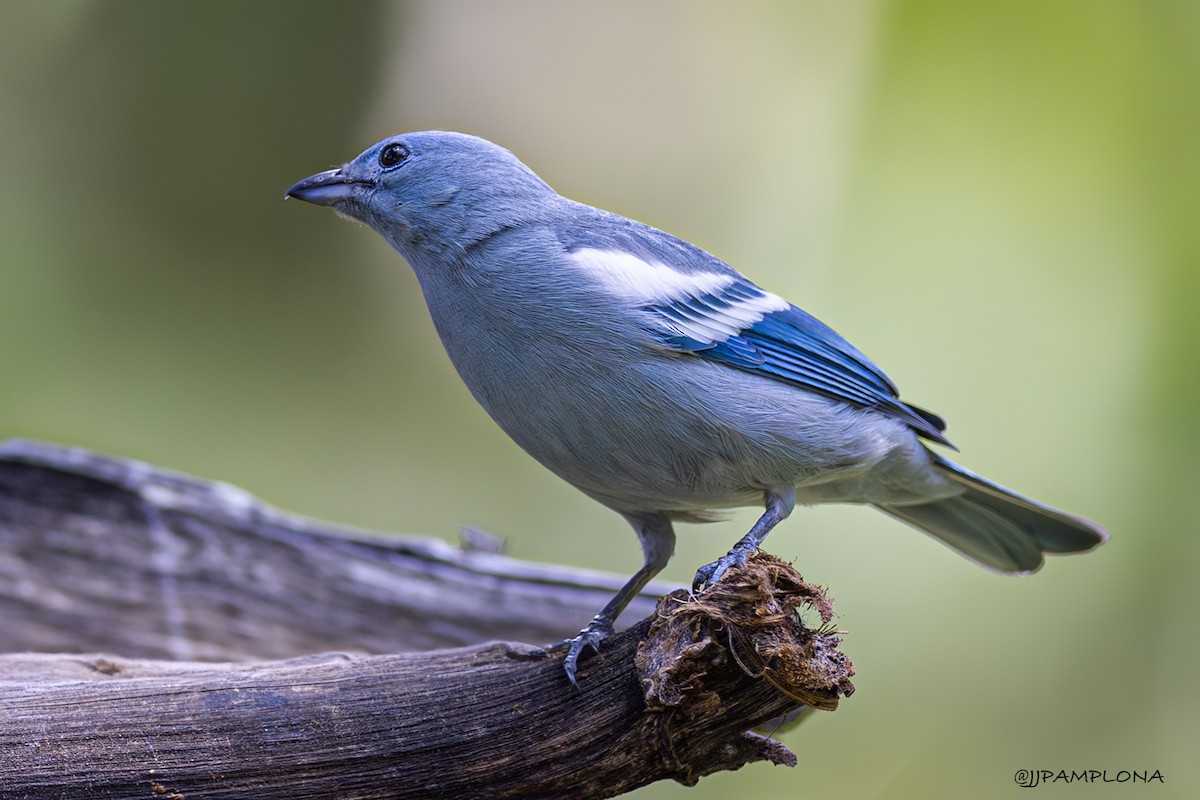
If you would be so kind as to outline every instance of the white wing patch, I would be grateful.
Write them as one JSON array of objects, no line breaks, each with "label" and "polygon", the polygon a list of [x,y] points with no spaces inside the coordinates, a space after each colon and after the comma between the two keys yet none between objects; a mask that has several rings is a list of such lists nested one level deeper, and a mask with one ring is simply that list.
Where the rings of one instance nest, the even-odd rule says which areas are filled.
[{"label": "white wing patch", "polygon": [[762,321],[767,314],[789,308],[790,304],[781,297],[764,291],[732,275],[708,272],[681,272],[664,263],[648,261],[627,252],[595,249],[581,249],[571,257],[617,297],[644,309],[660,331],[669,336],[687,338],[703,344],[719,343]]},{"label": "white wing patch", "polygon": [[617,296],[637,305],[668,302],[702,294],[717,293],[734,282],[733,276],[708,272],[684,273],[662,263],[648,261],[627,252],[588,248],[576,251],[570,257]]},{"label": "white wing patch", "polygon": [[756,289],[756,294],[750,297],[728,298],[717,293],[716,297],[720,302],[714,305],[703,303],[704,298],[697,298],[698,302],[673,306],[671,315],[665,319],[666,327],[677,335],[681,335],[702,343],[718,343],[735,336],[761,322],[767,314],[789,308],[790,304],[780,296]]}]

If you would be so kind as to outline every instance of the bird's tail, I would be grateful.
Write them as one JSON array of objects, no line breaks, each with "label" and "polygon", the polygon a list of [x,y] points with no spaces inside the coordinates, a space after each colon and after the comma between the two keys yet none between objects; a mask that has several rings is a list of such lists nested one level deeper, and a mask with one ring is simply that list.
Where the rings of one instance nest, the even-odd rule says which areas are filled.
[{"label": "bird's tail", "polygon": [[935,537],[981,565],[1006,573],[1029,574],[1042,566],[1044,553],[1070,553],[1090,550],[1109,539],[1105,529],[1089,520],[1043,505],[977,475],[937,455],[933,455],[935,467],[947,477],[964,488],[963,494],[918,505],[878,505],[881,510]]}]

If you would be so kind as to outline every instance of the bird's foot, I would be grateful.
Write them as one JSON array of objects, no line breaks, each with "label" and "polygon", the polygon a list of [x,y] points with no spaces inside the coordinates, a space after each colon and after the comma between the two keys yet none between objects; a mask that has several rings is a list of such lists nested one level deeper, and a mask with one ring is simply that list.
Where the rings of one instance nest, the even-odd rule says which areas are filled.
[{"label": "bird's foot", "polygon": [[698,569],[695,576],[692,587],[693,594],[704,588],[712,586],[718,582],[730,568],[744,566],[748,559],[757,549],[756,544],[744,548],[740,543],[732,548],[728,553],[717,560]]},{"label": "bird's foot", "polygon": [[577,686],[576,676],[578,659],[583,655],[585,648],[589,648],[594,652],[599,652],[599,643],[613,633],[613,621],[601,616],[597,616],[583,629],[574,638],[566,640],[556,647],[567,646],[567,652],[564,658],[563,667],[567,677],[571,684]]}]

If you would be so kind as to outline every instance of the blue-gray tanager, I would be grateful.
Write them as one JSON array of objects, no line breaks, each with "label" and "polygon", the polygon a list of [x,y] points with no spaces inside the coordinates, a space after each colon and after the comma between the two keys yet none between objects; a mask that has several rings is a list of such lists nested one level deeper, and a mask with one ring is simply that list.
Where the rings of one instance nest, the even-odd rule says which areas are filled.
[{"label": "blue-gray tanager", "polygon": [[939,539],[975,562],[1004,573],[1031,573],[1043,564],[1043,554],[1088,551],[1108,538],[1103,527],[1043,505],[961,468],[924,445],[922,439],[947,446],[940,417],[900,400],[895,385],[874,363],[830,328],[775,294],[763,290],[721,260],[663,231],[562,197],[508,151],[478,137],[446,132],[420,132],[386,138],[341,167],[308,177],[290,188],[286,196],[329,207],[378,231],[412,266],[445,349],[470,391],[505,432],[548,469],[630,521],[641,543],[645,563],[570,644],[563,664],[572,682],[582,650],[597,647],[629,600],[665,566],[674,548],[673,521],[709,521],[716,509],[763,504],[766,512],[726,555],[696,572],[695,587],[715,582],[732,566],[742,564],[797,503],[867,503]]}]

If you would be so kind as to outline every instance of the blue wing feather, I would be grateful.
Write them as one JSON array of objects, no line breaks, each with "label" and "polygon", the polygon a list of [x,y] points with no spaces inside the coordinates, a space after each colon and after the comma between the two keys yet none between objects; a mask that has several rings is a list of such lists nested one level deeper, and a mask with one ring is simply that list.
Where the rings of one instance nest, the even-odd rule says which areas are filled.
[{"label": "blue wing feather", "polygon": [[594,215],[604,224],[580,227],[575,219],[557,229],[565,248],[572,252],[587,248],[621,251],[658,264],[669,264],[682,274],[728,275],[731,282],[717,293],[705,292],[644,305],[640,308],[649,313],[647,328],[666,348],[700,357],[862,407],[876,410],[901,420],[925,438],[953,447],[943,435],[945,424],[939,416],[899,400],[897,387],[874,363],[833,330],[805,312],[791,305],[766,313],[740,330],[730,331],[731,308],[760,302],[769,295],[728,265],[694,245],[640,223],[573,203],[572,212]]},{"label": "blue wing feather", "polygon": [[674,302],[648,305],[643,308],[668,321],[688,324],[691,332],[714,332],[710,342],[688,335],[659,336],[670,348],[822,394],[861,407],[870,408],[900,419],[924,437],[943,444],[951,445],[942,433],[946,426],[938,416],[901,401],[894,383],[869,359],[826,325],[794,306],[765,314],[761,319],[731,336],[722,336],[705,319],[720,318],[720,312],[738,303],[766,296],[751,284],[739,281],[722,292],[721,296],[709,294],[694,296]]}]

